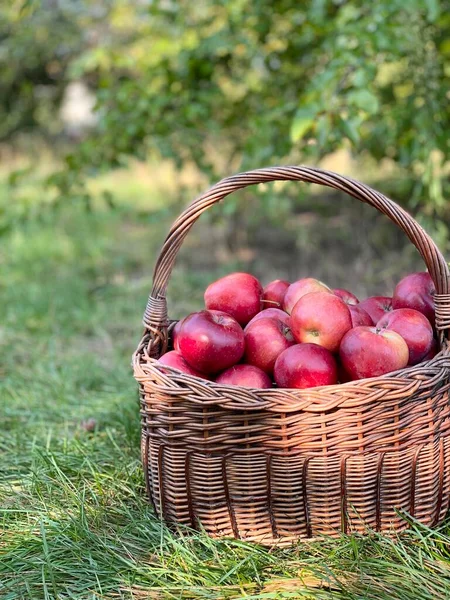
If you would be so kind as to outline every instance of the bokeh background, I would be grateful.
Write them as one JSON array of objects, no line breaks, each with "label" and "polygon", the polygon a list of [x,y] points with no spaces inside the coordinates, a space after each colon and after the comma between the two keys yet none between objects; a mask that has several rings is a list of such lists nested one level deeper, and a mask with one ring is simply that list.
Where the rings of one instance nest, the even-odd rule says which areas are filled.
[{"label": "bokeh background", "polygon": [[[81,219],[79,234],[94,221],[110,226],[115,255],[124,239],[124,260],[133,248],[140,266],[126,278],[136,281],[151,275],[156,249],[170,220],[186,203],[209,184],[234,172],[276,164],[314,164],[352,175],[374,185],[414,213],[445,253],[449,238],[449,132],[450,19],[448,3],[431,0],[360,2],[313,0],[304,3],[260,1],[250,10],[242,0],[208,1],[186,4],[175,1],[83,0],[20,0],[3,5],[0,50],[1,230],[5,240],[39,221],[40,231],[51,224],[53,242],[62,235],[70,247],[75,237],[65,233],[63,219]],[[359,293],[386,292],[400,272],[420,266],[405,240],[385,220],[350,199],[311,186],[288,184],[247,190],[229,199],[201,221],[180,260],[184,270],[200,272],[234,269],[236,261],[265,279],[275,275],[296,278],[306,273],[323,277],[332,285],[349,285]]]},{"label": "bokeh background", "polygon": [[[449,158],[450,5],[440,0],[327,0],[246,2],[242,0],[13,0],[0,2],[0,415],[2,550],[6,551],[0,586],[8,586],[8,598],[89,597],[134,587],[135,598],[141,586],[218,585],[232,585],[238,575],[245,581],[254,581],[253,561],[270,561],[268,556],[199,543],[191,547],[161,543],[169,536],[143,507],[136,389],[129,360],[141,333],[140,321],[150,289],[153,264],[170,223],[186,204],[209,185],[234,172],[277,164],[315,164],[358,178],[387,194],[414,214],[448,256],[450,248]],[[318,277],[333,287],[348,287],[358,295],[391,294],[394,283],[407,272],[424,269],[417,252],[387,218],[355,200],[316,186],[293,183],[247,188],[202,216],[184,243],[168,292],[171,319],[201,307],[203,290],[214,278],[234,270],[250,270],[265,283],[274,278]],[[193,575],[196,566],[222,550],[223,568]],[[382,597],[383,574],[391,568],[380,568],[372,583],[376,599]],[[152,550],[160,570],[154,576],[142,566]],[[89,555],[93,562],[80,563],[77,557]],[[398,598],[416,597],[403,589]]]}]

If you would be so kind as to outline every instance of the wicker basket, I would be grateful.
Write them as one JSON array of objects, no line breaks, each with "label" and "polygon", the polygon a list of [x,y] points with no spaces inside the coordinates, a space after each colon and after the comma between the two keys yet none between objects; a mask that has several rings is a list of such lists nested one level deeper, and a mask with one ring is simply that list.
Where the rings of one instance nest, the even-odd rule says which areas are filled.
[{"label": "wicker basket", "polygon": [[[407,212],[383,195],[361,183],[325,170],[303,167],[274,167],[238,174],[220,181],[188,206],[172,226],[156,263],[152,290],[144,317],[145,331],[133,359],[135,377],[140,385],[142,428],[142,456],[148,493],[158,514],[167,521],[205,529],[211,536],[229,536],[268,544],[343,532],[390,531],[406,528],[403,512],[432,527],[444,518],[450,499],[450,346],[447,339],[450,326],[450,278],[448,265],[432,240]],[[383,376],[344,384],[303,390],[282,389],[256,390],[216,384],[161,366],[155,360],[169,348],[171,325],[167,318],[166,288],[178,250],[195,221],[207,209],[241,187],[277,180],[295,180],[320,184],[343,191],[389,216],[406,234],[419,251],[435,283],[436,326],[440,337],[441,352],[428,362]]]}]

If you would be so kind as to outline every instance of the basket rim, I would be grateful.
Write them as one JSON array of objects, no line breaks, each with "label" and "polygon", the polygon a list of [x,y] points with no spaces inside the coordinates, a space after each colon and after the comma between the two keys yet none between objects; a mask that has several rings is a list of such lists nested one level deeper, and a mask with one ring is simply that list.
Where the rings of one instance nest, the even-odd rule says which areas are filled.
[{"label": "basket rim", "polygon": [[[428,361],[424,362],[379,376],[325,386],[319,386],[311,388],[279,388],[275,387],[266,389],[220,384],[213,381],[184,373],[175,368],[160,364],[156,358],[150,357],[146,350],[134,353],[132,362],[135,378],[140,382],[139,370],[145,378],[150,372],[157,376],[162,384],[166,378],[175,392],[179,379],[196,389],[214,390],[218,397],[198,401],[210,405],[226,405],[236,410],[252,410],[265,407],[269,404],[274,408],[279,406],[285,409],[288,403],[286,396],[290,396],[289,402],[299,401],[322,402],[324,412],[334,407],[327,408],[327,401],[323,398],[324,394],[328,397],[341,390],[347,391],[350,399],[351,391],[362,387],[375,388],[381,383],[397,384],[400,389],[409,375],[416,375],[430,368],[450,369],[450,343],[447,343],[445,348],[441,349],[438,354]],[[164,387],[165,391],[170,392],[170,387]],[[243,396],[240,401],[238,397],[241,392]],[[358,406],[362,405],[358,397]],[[383,396],[388,391],[383,390]],[[383,402],[383,397],[378,401]],[[421,379],[417,379],[418,385]]]}]

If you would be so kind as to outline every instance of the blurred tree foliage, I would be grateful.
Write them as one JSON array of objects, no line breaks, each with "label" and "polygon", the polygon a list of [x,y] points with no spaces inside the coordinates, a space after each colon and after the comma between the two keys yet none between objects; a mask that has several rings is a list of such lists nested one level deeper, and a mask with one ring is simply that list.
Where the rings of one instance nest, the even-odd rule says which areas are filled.
[{"label": "blurred tree foliage", "polygon": [[71,62],[75,58],[84,50],[82,24],[77,9],[78,2],[64,4],[50,0],[46,1],[23,0],[23,1],[0,2],[0,141],[10,140],[15,133],[39,129],[49,135],[57,133],[57,124],[55,114],[61,102],[66,81],[67,69]]},{"label": "blurred tree foliage", "polygon": [[280,1],[211,0],[183,3],[173,0],[26,0],[3,10],[6,24],[0,42],[0,52],[6,60],[1,68],[0,131],[3,137],[30,125],[52,128],[52,111],[41,107],[56,106],[67,80],[84,79],[96,90],[98,122],[96,129],[66,159],[66,168],[50,179],[65,195],[75,188],[81,194],[84,175],[123,164],[130,157],[144,158],[153,155],[174,159],[178,164],[193,162],[214,179],[232,171],[281,162],[314,162],[337,149],[347,147],[356,155],[391,159],[414,182],[410,206],[420,206],[425,217],[445,221],[449,214],[443,185],[448,185],[449,136],[450,4],[447,0],[379,0],[375,2],[335,0]]}]

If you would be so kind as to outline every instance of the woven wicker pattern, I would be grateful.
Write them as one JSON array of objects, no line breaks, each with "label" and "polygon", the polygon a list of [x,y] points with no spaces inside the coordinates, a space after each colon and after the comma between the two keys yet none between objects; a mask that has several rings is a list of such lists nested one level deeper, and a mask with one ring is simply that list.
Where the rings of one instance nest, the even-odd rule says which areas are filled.
[{"label": "woven wicker pattern", "polygon": [[[148,493],[158,514],[170,522],[204,527],[212,536],[232,536],[265,543],[286,542],[302,537],[373,529],[387,531],[405,527],[402,510],[431,526],[441,521],[450,503],[450,347],[447,340],[450,323],[449,271],[445,261],[432,240],[409,214],[384,196],[362,184],[329,172],[303,167],[279,167],[240,174],[221,181],[192,203],[173,224],[155,267],[153,288],[144,318],[145,332],[133,359],[134,372],[140,388],[142,427],[142,456]],[[436,285],[436,320],[441,339],[441,352],[431,361],[378,378],[306,390],[257,390],[221,385],[191,377],[159,364],[155,361],[170,345],[170,331],[164,294],[177,253],[190,228],[203,211],[233,191],[251,184],[278,179],[309,181],[340,189],[377,208],[402,228],[420,252]]]}]

